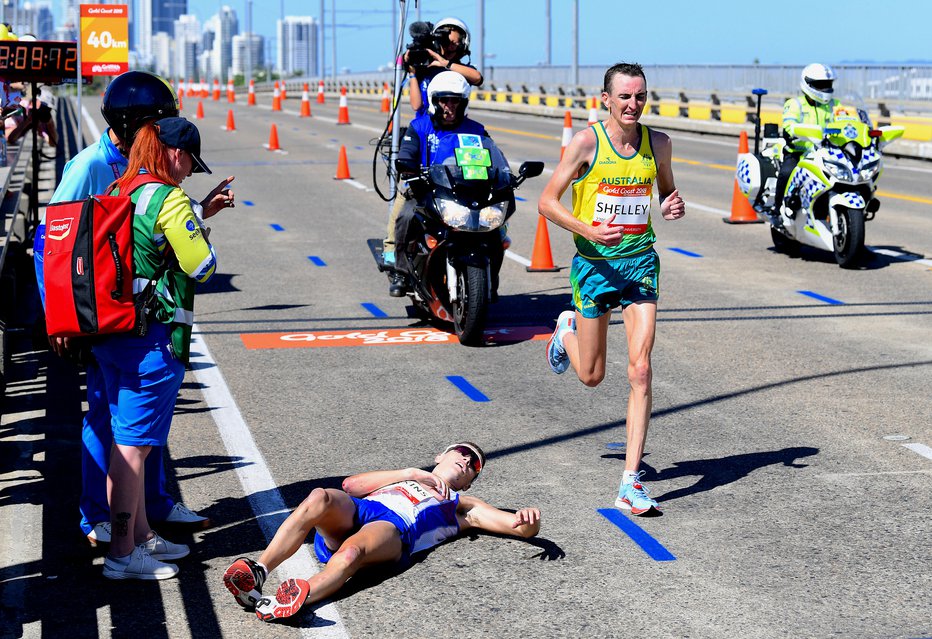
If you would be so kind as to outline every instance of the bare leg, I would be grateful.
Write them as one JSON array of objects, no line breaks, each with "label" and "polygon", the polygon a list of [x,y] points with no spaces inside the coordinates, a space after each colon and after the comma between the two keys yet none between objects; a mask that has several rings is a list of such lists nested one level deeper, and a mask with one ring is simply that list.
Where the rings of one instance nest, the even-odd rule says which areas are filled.
[{"label": "bare leg", "polygon": [[270,572],[295,553],[304,542],[313,528],[317,528],[319,534],[323,534],[330,547],[337,547],[352,530],[355,511],[355,505],[349,495],[340,490],[316,488],[310,494],[289,516],[278,530],[269,545],[259,558],[259,562],[266,566]]},{"label": "bare leg", "polygon": [[611,311],[595,319],[584,318],[580,313],[576,311],[576,332],[567,332],[563,339],[563,346],[578,377],[586,386],[595,387],[604,379],[606,362],[607,338],[607,332],[611,315]]},{"label": "bare leg", "polygon": [[143,484],[144,462],[151,448],[150,446],[127,446],[114,443],[111,449],[110,464],[108,474],[108,495],[110,507],[112,528],[112,538],[110,552],[111,557],[123,557],[133,552],[140,527],[138,522],[142,521],[144,529],[141,539],[144,540],[149,530],[148,522],[145,513]]},{"label": "bare leg", "polygon": [[623,312],[628,344],[628,377],[631,388],[629,396],[626,424],[627,438],[625,471],[637,471],[642,457],[648,429],[648,424],[652,406],[652,381],[651,354],[655,338],[656,316],[656,302],[642,302],[629,305]]},{"label": "bare leg", "polygon": [[402,553],[402,545],[400,533],[393,524],[383,521],[375,521],[365,525],[355,534],[346,539],[330,560],[321,571],[308,580],[310,591],[307,602],[315,602],[326,598],[338,591],[340,587],[361,568],[373,564],[398,561]]}]

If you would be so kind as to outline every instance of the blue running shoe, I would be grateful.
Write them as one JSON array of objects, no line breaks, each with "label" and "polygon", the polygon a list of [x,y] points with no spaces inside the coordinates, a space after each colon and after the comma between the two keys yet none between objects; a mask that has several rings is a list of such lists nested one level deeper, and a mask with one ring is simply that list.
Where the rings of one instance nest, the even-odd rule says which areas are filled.
[{"label": "blue running shoe", "polygon": [[626,484],[622,483],[619,489],[619,493],[615,503],[615,507],[624,510],[630,510],[633,515],[645,515],[654,510],[656,514],[661,512],[659,505],[656,501],[648,496],[649,490],[640,482],[640,478],[644,471],[640,471],[634,481]]},{"label": "blue running shoe", "polygon": [[555,374],[562,374],[569,368],[570,361],[563,344],[563,339],[567,332],[575,331],[575,311],[564,311],[558,317],[555,330],[548,343],[547,350],[547,356],[550,367]]}]

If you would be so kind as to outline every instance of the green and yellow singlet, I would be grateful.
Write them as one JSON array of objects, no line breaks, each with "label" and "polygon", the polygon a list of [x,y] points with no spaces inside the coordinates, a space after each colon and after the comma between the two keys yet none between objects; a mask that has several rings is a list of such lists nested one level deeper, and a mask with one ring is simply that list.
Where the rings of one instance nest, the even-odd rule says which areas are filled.
[{"label": "green and yellow singlet", "polygon": [[578,254],[588,259],[614,259],[634,255],[651,247],[656,240],[650,216],[653,185],[656,181],[657,167],[650,141],[650,129],[640,124],[640,143],[637,151],[631,156],[623,156],[615,150],[601,122],[593,124],[597,142],[593,160],[585,174],[573,182],[573,215],[582,222],[595,226],[602,224],[614,214],[616,218],[611,226],[621,226],[624,234],[619,245],[611,247],[595,244],[574,233],[574,239]]}]

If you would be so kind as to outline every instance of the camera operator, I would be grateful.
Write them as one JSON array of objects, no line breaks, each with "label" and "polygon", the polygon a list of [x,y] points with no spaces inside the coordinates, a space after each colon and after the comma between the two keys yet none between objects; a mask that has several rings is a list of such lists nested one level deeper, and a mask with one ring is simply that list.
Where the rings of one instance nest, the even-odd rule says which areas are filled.
[{"label": "camera operator", "polygon": [[423,97],[431,80],[442,71],[451,70],[461,74],[471,86],[480,86],[484,80],[481,74],[474,66],[463,63],[462,59],[469,55],[470,34],[466,25],[459,19],[449,17],[438,21],[434,26],[427,22],[416,22],[411,24],[409,30],[413,40],[404,56],[404,61],[409,73],[409,101],[417,116],[427,112],[429,105],[425,104]]}]

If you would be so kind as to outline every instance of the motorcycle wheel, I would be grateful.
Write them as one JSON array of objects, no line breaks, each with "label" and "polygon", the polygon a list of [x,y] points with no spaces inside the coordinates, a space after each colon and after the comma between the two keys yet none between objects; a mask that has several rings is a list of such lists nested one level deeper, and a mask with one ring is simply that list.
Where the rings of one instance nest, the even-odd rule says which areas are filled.
[{"label": "motorcycle wheel", "polygon": [[784,235],[771,226],[770,231],[773,244],[776,251],[782,253],[792,256],[798,255],[800,246],[798,242]]},{"label": "motorcycle wheel", "polygon": [[464,269],[458,267],[457,295],[458,299],[453,305],[454,325],[455,331],[461,344],[472,346],[481,345],[488,310],[489,286],[487,273],[484,268],[467,264]]},{"label": "motorcycle wheel", "polygon": [[858,209],[840,208],[838,214],[839,233],[834,236],[834,252],[836,261],[841,268],[852,268],[858,265],[864,248],[865,227],[864,214],[862,210]]}]

